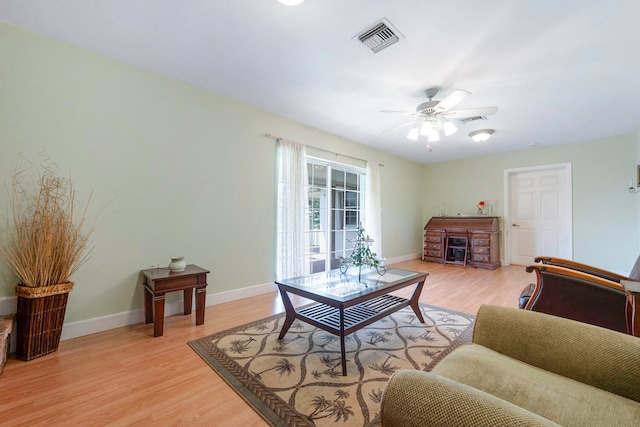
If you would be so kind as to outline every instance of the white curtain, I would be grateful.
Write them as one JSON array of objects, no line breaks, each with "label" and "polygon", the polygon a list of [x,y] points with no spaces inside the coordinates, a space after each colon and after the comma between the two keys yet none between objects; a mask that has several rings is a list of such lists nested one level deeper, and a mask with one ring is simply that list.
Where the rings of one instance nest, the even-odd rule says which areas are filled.
[{"label": "white curtain", "polygon": [[305,259],[305,230],[306,212],[308,200],[307,193],[307,174],[305,146],[282,139],[277,139],[277,243],[276,252],[277,268],[276,275],[278,279],[282,279],[307,274],[308,268]]},{"label": "white curtain", "polygon": [[382,225],[381,216],[382,212],[381,203],[380,165],[377,163],[367,162],[366,179],[366,213],[364,226],[366,234],[370,235],[374,240],[370,250],[382,258],[381,247],[382,249]]}]

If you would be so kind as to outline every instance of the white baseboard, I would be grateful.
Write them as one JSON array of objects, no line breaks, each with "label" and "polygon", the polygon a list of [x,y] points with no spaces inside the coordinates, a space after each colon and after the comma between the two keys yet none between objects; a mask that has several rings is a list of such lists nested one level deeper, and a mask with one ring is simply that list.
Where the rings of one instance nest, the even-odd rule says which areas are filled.
[{"label": "white baseboard", "polygon": [[415,254],[410,254],[398,257],[387,259],[385,262],[385,266],[394,264],[406,261],[408,261],[421,258],[421,254],[419,253],[413,253]]},{"label": "white baseboard", "polygon": [[[144,308],[73,322],[68,322],[64,324],[61,338],[62,341],[112,329],[144,322]],[[206,298],[206,306],[211,306],[275,291],[277,290],[275,283],[267,283],[213,294],[208,294]],[[0,297],[0,315],[16,313],[17,309],[17,296]],[[165,304],[165,317],[177,314],[182,313],[183,309],[183,300],[178,301]],[[11,347],[15,350],[15,344]]]},{"label": "white baseboard", "polygon": [[[64,323],[61,340],[66,340],[144,322],[144,308],[73,322]],[[276,291],[278,287],[273,283],[266,283],[234,290],[211,294],[207,294],[206,301],[207,307]],[[15,313],[17,309],[17,296],[0,297],[0,315]],[[165,304],[165,317],[181,313],[183,309],[183,302],[181,300]],[[386,260],[385,265],[388,265],[420,258],[419,252]]]},{"label": "white baseboard", "polygon": [[[144,322],[144,309],[134,310],[75,322],[65,323],[62,332],[61,340],[66,340],[121,327]],[[276,285],[273,283],[268,283],[212,294],[207,294],[205,305],[208,307],[236,300],[276,291]],[[182,313],[184,308],[183,301],[179,300],[171,303],[165,303],[165,317]],[[195,308],[195,301],[192,303]]]}]

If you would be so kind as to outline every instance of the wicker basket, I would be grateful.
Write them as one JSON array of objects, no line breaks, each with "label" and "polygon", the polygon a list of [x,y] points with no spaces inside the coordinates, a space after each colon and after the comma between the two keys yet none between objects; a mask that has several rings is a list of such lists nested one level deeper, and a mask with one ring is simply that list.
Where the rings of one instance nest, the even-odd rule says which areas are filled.
[{"label": "wicker basket", "polygon": [[73,286],[73,281],[64,284],[35,288],[30,288],[23,286],[16,286],[16,294],[18,298],[18,304],[16,317],[17,325],[17,343],[16,356],[23,360],[30,360],[56,351],[59,345],[66,309],[68,294]]}]

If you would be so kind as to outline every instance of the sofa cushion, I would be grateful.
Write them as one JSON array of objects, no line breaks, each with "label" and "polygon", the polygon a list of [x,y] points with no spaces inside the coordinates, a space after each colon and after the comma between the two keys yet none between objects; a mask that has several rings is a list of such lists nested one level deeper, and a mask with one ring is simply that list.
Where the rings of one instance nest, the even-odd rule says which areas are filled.
[{"label": "sofa cushion", "polygon": [[381,404],[381,426],[388,427],[462,426],[487,427],[507,426],[512,427],[559,427],[557,424],[504,400],[466,385],[432,373],[414,370],[400,370],[392,376],[384,392]]},{"label": "sofa cushion", "polygon": [[473,343],[481,345],[528,364],[573,379],[630,399],[640,402],[640,388],[637,383],[640,376],[640,338],[613,331],[596,326],[535,312],[511,308],[483,305],[479,311],[474,328]]},{"label": "sofa cushion", "polygon": [[524,363],[479,345],[470,344],[458,348],[437,364],[432,373],[454,380],[498,397],[563,426],[640,426],[640,403],[597,388]]}]

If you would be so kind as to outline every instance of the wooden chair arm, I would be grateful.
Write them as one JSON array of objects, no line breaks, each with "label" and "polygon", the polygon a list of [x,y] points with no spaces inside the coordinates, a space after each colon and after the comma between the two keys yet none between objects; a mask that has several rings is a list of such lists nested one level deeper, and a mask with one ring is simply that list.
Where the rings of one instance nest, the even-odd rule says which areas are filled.
[{"label": "wooden chair arm", "polygon": [[572,269],[551,265],[535,264],[526,267],[527,272],[536,272],[536,280],[535,287],[526,305],[525,310],[535,311],[567,318],[621,332],[640,336],[640,327],[634,328],[635,323],[640,317],[640,304],[629,296],[621,283]]},{"label": "wooden chair arm", "polygon": [[541,263],[547,265],[552,265],[572,269],[607,279],[611,281],[619,282],[622,280],[628,280],[628,277],[606,270],[571,260],[556,257],[540,256],[533,259],[537,263]]},{"label": "wooden chair arm", "polygon": [[[619,282],[606,279],[602,277],[573,269],[554,265],[534,264],[526,267],[526,271],[530,273],[534,271],[538,274],[541,272],[546,272],[564,275],[578,279],[585,280],[618,290],[624,293],[625,289]],[[535,296],[538,286],[536,286],[536,291],[533,292]]]}]

